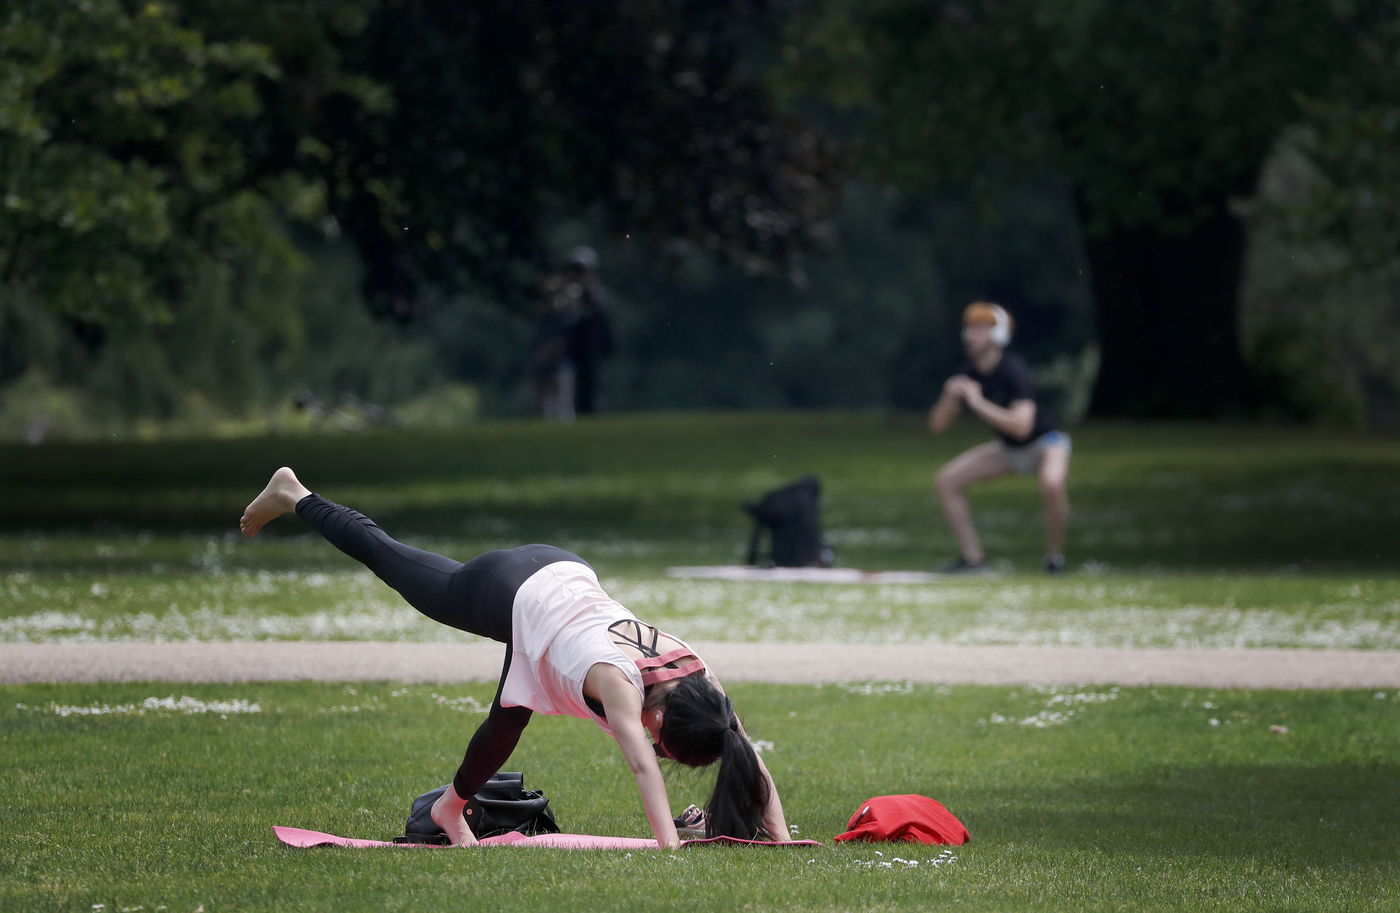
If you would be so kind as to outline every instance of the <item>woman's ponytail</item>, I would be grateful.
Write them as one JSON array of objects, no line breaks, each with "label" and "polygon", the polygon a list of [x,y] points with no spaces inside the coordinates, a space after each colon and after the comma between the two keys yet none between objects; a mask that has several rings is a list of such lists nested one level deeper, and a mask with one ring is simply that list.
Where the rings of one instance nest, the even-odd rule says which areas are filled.
[{"label": "woman's ponytail", "polygon": [[762,825],[770,794],[768,783],[753,747],[742,733],[730,700],[703,675],[693,675],[680,680],[667,699],[660,741],[668,756],[688,766],[701,767],[719,761],[714,791],[706,809],[706,836],[731,836],[746,839],[772,839]]},{"label": "woman's ponytail", "polygon": [[748,839],[773,839],[763,826],[764,815],[769,801],[769,787],[753,747],[736,726],[726,731],[713,794],[707,807],[706,837],[733,836]]}]

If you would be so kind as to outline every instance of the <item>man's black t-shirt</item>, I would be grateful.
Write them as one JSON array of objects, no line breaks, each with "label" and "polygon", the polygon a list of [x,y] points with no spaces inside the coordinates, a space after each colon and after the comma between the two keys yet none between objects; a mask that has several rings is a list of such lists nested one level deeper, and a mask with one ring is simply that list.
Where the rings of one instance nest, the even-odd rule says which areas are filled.
[{"label": "man's black t-shirt", "polygon": [[[1034,400],[1034,391],[1029,368],[1024,360],[1012,353],[1004,353],[995,368],[987,375],[980,374],[970,359],[963,362],[955,373],[966,375],[981,385],[983,396],[990,402],[1005,409],[1013,402],[1021,400]],[[1055,429],[1046,409],[1037,406],[1033,429],[1028,437],[1018,440],[993,429],[1001,439],[1011,446],[1022,446]]]}]

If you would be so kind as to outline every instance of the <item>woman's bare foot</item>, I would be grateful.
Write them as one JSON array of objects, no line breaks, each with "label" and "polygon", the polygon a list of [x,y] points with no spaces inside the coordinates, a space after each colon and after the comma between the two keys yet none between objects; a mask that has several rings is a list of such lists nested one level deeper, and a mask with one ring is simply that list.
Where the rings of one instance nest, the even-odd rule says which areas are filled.
[{"label": "woman's bare foot", "polygon": [[240,520],[240,528],[244,535],[252,537],[269,522],[285,513],[293,511],[298,501],[312,493],[300,483],[291,469],[284,466],[276,471],[263,491],[249,504]]},{"label": "woman's bare foot", "polygon": [[453,846],[474,846],[478,841],[467,825],[463,813],[467,802],[458,796],[453,786],[450,785],[436,801],[430,811],[430,816],[444,831]]}]

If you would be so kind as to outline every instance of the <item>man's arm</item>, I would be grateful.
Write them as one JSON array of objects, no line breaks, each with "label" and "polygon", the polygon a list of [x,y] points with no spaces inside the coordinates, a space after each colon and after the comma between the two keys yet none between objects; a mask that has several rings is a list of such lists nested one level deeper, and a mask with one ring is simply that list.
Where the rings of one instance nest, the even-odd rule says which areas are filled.
[{"label": "man's arm", "polygon": [[1009,394],[1006,398],[1009,403],[1007,407],[999,407],[986,400],[980,385],[970,381],[963,398],[970,410],[995,430],[1018,441],[1026,441],[1034,429],[1037,412],[1032,378],[1024,362],[1015,356],[1005,355],[1001,364]]},{"label": "man's arm", "polygon": [[661,849],[674,849],[680,846],[663,777],[648,734],[641,723],[642,699],[635,687],[617,668],[609,664],[598,663],[593,666],[587,677],[602,703],[611,729],[628,765],[635,777],[646,815]]},{"label": "man's arm", "polygon": [[945,382],[940,398],[930,410],[928,417],[928,427],[931,432],[937,434],[944,432],[956,419],[963,396],[965,384],[970,380],[962,375],[954,375]]},{"label": "man's arm", "polygon": [[1034,400],[1024,399],[1011,402],[1008,407],[997,406],[984,398],[979,385],[964,398],[969,409],[995,430],[1019,441],[1028,438],[1034,427],[1037,407]]}]

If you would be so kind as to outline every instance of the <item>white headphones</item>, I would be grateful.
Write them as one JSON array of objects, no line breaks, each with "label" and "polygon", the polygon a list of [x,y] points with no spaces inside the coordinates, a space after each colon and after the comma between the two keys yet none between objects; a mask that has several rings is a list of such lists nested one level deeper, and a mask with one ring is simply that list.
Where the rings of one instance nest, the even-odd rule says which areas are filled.
[{"label": "white headphones", "polygon": [[995,322],[990,332],[990,340],[1000,347],[1004,348],[1010,344],[1012,334],[1010,316],[1000,305],[990,304],[995,318]]},{"label": "white headphones", "polygon": [[1009,345],[1012,337],[1012,321],[1005,309],[998,305],[987,302],[976,302],[969,307],[969,311],[973,307],[984,307],[990,310],[993,316],[994,323],[990,329],[989,338],[992,343],[1003,348]]}]

